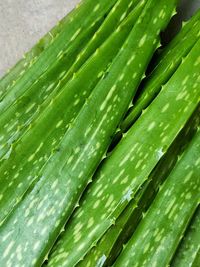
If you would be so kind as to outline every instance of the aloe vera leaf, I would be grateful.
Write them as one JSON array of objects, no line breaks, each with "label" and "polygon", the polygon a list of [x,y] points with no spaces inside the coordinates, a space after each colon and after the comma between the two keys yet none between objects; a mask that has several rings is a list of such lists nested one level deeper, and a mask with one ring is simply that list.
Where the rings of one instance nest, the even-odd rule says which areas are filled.
[{"label": "aloe vera leaf", "polygon": [[100,28],[100,31],[97,31],[91,40],[88,44],[78,56],[75,63],[73,65],[69,71],[66,75],[66,77],[73,75],[73,73],[77,71],[83,63],[87,60],[91,53],[95,51],[95,47],[97,47],[102,43],[102,39],[106,39],[111,33],[113,30],[113,25],[117,26],[120,22],[124,20],[130,11],[136,7],[137,5],[140,6],[143,2],[144,1],[132,0],[118,0],[118,1],[114,6],[109,15],[109,18],[105,20],[104,24],[103,22],[103,27]]},{"label": "aloe vera leaf", "polygon": [[155,97],[159,92],[164,84],[166,83],[176,70],[181,63],[183,57],[187,55],[194,45],[198,40],[200,35],[200,23],[196,23],[198,24],[187,34],[185,39],[177,46],[168,53],[166,57],[160,59],[160,61],[152,72],[149,76],[144,84],[144,87],[141,93],[137,99],[134,103],[131,111],[121,124],[122,131],[126,131],[136,120],[141,114],[144,109],[152,102]]},{"label": "aloe vera leaf", "polygon": [[[200,11],[197,11],[196,14],[191,17],[187,22],[183,23],[183,26],[179,33],[173,38],[169,44],[165,47],[164,48],[157,57],[156,62],[157,68],[150,74],[152,75],[160,69],[163,63],[165,63],[166,65],[163,65],[163,76],[164,77],[167,77],[171,72],[171,76],[175,71],[177,67],[180,63],[180,58],[178,58],[178,55],[180,55],[182,51],[184,57],[188,52],[190,47],[192,47],[192,42],[194,45],[194,37],[196,37],[196,41],[198,39],[196,35],[197,34],[198,35],[197,27],[199,26]],[[139,99],[134,100],[134,107],[131,107],[126,119],[126,122],[122,122],[126,125],[122,125],[122,128],[124,131],[128,129],[125,128],[131,125],[137,119],[141,113],[143,106],[145,108],[147,104],[144,104],[150,101],[149,99],[151,99],[151,95],[146,99],[141,99],[147,97],[144,92],[143,92]],[[167,63],[169,64],[170,62],[166,60],[170,58],[171,53],[172,55],[171,61],[176,63],[173,67],[173,62],[172,65],[167,66]],[[149,78],[151,81],[151,77],[147,77],[147,86],[148,88]],[[184,51],[178,48],[181,46],[184,47]],[[167,72],[165,76],[165,71],[164,67],[167,68]],[[190,39],[189,42],[185,39],[188,39],[188,35]],[[195,35],[191,34],[190,31],[195,34]],[[195,29],[197,31],[194,31],[194,27]],[[160,88],[161,86],[163,84],[160,84]],[[186,47],[183,46],[186,44]],[[154,75],[156,77],[156,73]],[[157,90],[154,91],[158,91],[158,88]]]},{"label": "aloe vera leaf", "polygon": [[[51,98],[57,94],[70,79],[74,72],[76,72],[83,62],[82,57],[86,60],[88,56],[94,52],[93,50],[98,47],[117,26],[124,12],[127,8],[127,1],[119,1],[114,7],[103,24],[97,32],[95,38],[91,40],[84,50],[85,52],[78,56],[78,59],[73,68],[73,71],[67,72],[67,66],[73,62],[73,50],[76,55],[77,48],[75,48],[79,46],[79,39],[76,47],[74,44],[71,49],[68,49],[68,55],[61,59],[60,58],[59,64],[61,65],[61,69],[59,69],[57,62],[54,65],[43,77],[28,90],[26,92],[22,97],[18,98],[12,106],[3,113],[0,119],[0,133],[1,137],[0,146],[0,156],[5,155],[8,151],[8,154],[13,142],[20,138],[29,126],[37,116],[48,104],[51,100]],[[138,7],[134,16],[137,17]],[[61,79],[60,75],[64,75],[65,75],[63,79]],[[131,19],[133,22],[133,15],[131,15]],[[130,2],[128,3],[134,3],[135,0]]]},{"label": "aloe vera leaf", "polygon": [[[56,61],[51,68],[42,75],[43,76],[31,86],[19,97],[14,101],[14,103],[3,112],[0,118],[0,133],[1,137],[0,146],[0,154],[1,158],[6,152],[8,152],[11,146],[16,140],[20,138],[22,134],[26,131],[29,126],[46,105],[47,106],[51,99],[46,99],[53,94],[51,93],[56,89],[61,89],[65,84],[63,81],[61,84],[61,77],[74,61],[76,53],[81,49],[80,41],[78,37],[74,44],[67,49],[66,56],[61,57],[58,62]],[[96,30],[96,23],[95,27],[91,27],[83,34],[86,38],[90,38],[92,33]],[[83,39],[81,45],[83,45]]]},{"label": "aloe vera leaf", "polygon": [[[5,95],[5,91],[9,89],[12,84],[13,81],[17,81],[15,80],[20,77],[25,72],[33,58],[38,57],[42,52],[42,51],[48,47],[52,40],[52,38],[55,38],[65,27],[65,25],[69,23],[72,16],[75,16],[80,7],[83,1],[82,1],[75,8],[60,21],[59,21],[57,25],[40,40],[39,41],[33,48],[24,55],[24,58],[19,61],[0,81],[0,96],[4,93]],[[121,12],[123,12],[124,5],[125,1],[121,0],[115,4],[120,11]],[[128,11],[130,11],[135,4],[136,0],[131,0],[133,1],[129,1],[128,7]],[[117,26],[118,18],[114,13],[111,19],[115,22],[115,26]],[[108,20],[106,18],[106,23],[108,27],[107,30],[107,34],[110,32],[108,31],[111,25],[112,28],[112,22],[111,20],[108,24]],[[91,44],[92,42],[98,44],[97,40],[98,38],[94,39],[96,40],[91,40],[90,44],[90,48],[94,50],[94,44],[92,47]],[[77,61],[76,65],[81,65],[84,61],[81,57],[81,64]],[[125,17],[125,14],[121,14],[123,15],[119,17],[120,21]],[[82,53],[84,54],[84,58],[86,59],[86,53]],[[87,56],[89,55],[88,51],[83,51],[87,52]],[[104,33],[105,35],[105,30]]]},{"label": "aloe vera leaf", "polygon": [[[37,59],[35,63],[31,62],[30,66],[24,74],[13,86],[7,93],[0,103],[0,109],[1,113],[11,105],[16,98],[24,93],[30,85],[36,81],[56,60],[58,60],[61,55],[76,39],[83,31],[83,29],[87,29],[91,25],[95,24],[99,19],[103,17],[113,5],[117,0],[105,1],[101,1],[85,0],[82,4],[79,10],[74,17],[72,16],[70,20],[71,23],[67,24],[64,30],[54,39],[49,47],[43,51],[43,52]],[[88,12],[89,16],[85,16]]]},{"label": "aloe vera leaf", "polygon": [[[91,184],[90,190],[88,190],[88,198],[72,217],[62,237],[56,245],[52,254],[50,257],[49,266],[61,266],[75,261],[73,259],[82,257],[91,249],[114,222],[138,191],[140,187],[147,181],[150,174],[159,161],[162,156],[170,146],[178,134],[183,128],[193,112],[197,108],[199,101],[200,93],[198,89],[199,81],[199,54],[200,40],[194,47],[173,76],[148,109],[125,135],[109,157],[107,159],[94,177],[95,183]],[[192,74],[187,73],[189,68]],[[70,250],[73,246],[73,252]]]},{"label": "aloe vera leaf", "polygon": [[53,38],[54,38],[61,33],[60,32],[64,29],[66,24],[70,23],[70,21],[71,17],[76,15],[76,13],[83,1],[82,1],[69,13],[63,18],[47,33],[27,52],[24,54],[23,58],[19,60],[19,62],[10,69],[0,80],[0,97],[8,90],[9,90],[13,82],[17,80],[27,69],[33,59],[39,56],[42,52],[44,50],[49,46]]},{"label": "aloe vera leaf", "polygon": [[193,267],[199,267],[200,261],[200,252],[197,253],[199,254],[197,254],[192,266]]},{"label": "aloe vera leaf", "polygon": [[[95,38],[91,40],[84,50],[79,56],[73,67],[68,72],[66,67],[73,62],[75,55],[70,53],[76,53],[79,45],[79,39],[76,46],[72,45],[72,49],[68,49],[68,55],[58,61],[61,66],[60,70],[56,61],[54,65],[45,75],[19,98],[15,102],[11,107],[4,112],[0,118],[0,133],[1,137],[0,146],[0,156],[5,155],[10,149],[13,142],[20,138],[29,126],[37,117],[40,112],[46,107],[53,97],[57,95],[58,93],[69,80],[75,72],[77,72],[83,62],[83,58],[85,61],[94,51],[108,36],[117,27],[120,22],[120,18],[125,15],[128,8],[127,0],[119,1],[113,8],[104,22],[95,35]],[[125,23],[129,23],[127,31],[130,30],[130,25],[138,16],[141,11],[141,3],[135,9],[131,15]],[[136,0],[134,0],[128,3],[134,4]],[[59,75],[64,76],[63,78]]]},{"label": "aloe vera leaf", "polygon": [[[134,27],[125,43],[111,65],[109,72],[105,78],[99,82],[76,118],[72,126],[66,134],[60,145],[60,150],[55,153],[47,165],[41,172],[41,178],[13,211],[12,213],[2,225],[0,231],[0,236],[4,239],[5,235],[14,229],[13,235],[7,238],[0,246],[0,252],[3,256],[0,260],[2,265],[8,261],[11,264],[23,264],[26,266],[40,266],[49,250],[55,241],[66,221],[72,213],[83,191],[89,182],[103,155],[109,145],[111,137],[114,133],[119,122],[126,110],[132,98],[156,46],[159,32],[164,28],[169,20],[175,5],[176,1],[168,1],[166,6],[166,0],[159,2],[155,9],[155,3],[153,0],[147,3],[141,15],[138,23]],[[19,259],[17,257],[17,252],[16,248],[22,245],[26,244],[27,253]],[[156,25],[149,23],[149,19],[156,15],[159,19]],[[137,52],[130,61],[130,51],[136,51],[137,47]],[[134,71],[138,65],[138,61],[142,63],[136,73]],[[144,33],[149,33],[148,38],[143,36]],[[9,243],[9,251],[9,255],[7,255],[7,247]],[[54,106],[54,117],[55,115],[55,102],[51,105]],[[162,15],[158,15],[158,11],[162,11]],[[60,101],[64,101],[63,97],[59,97]],[[31,158],[33,163],[34,158],[34,154]],[[63,103],[58,106],[64,107]],[[8,257],[14,253],[15,256]],[[32,234],[28,236],[31,230]]]},{"label": "aloe vera leaf", "polygon": [[170,265],[170,266],[175,267],[198,267],[200,264],[200,260],[199,256],[200,252],[200,241],[199,243],[200,237],[200,206],[199,206],[196,211],[188,228],[184,234],[183,240],[181,242],[174,256]]},{"label": "aloe vera leaf", "polygon": [[[59,144],[68,128],[70,128],[74,119],[87,99],[100,78],[104,75],[104,71],[107,70],[107,66],[114,58],[123,44],[132,28],[135,21],[138,15],[138,12],[133,11],[127,19],[110,37],[97,51],[67,85],[60,91],[59,95],[54,98],[50,104],[40,115],[36,121],[32,124],[30,128],[12,149],[10,154],[7,159],[4,160],[0,168],[0,184],[1,182],[0,193],[1,197],[0,206],[1,211],[0,216],[0,222],[4,221],[12,209],[21,199],[23,195],[27,190],[33,181],[38,179],[39,171],[49,159],[59,148]],[[26,159],[31,159],[31,155],[34,155],[34,163]],[[90,73],[90,79],[87,79],[88,73]],[[9,198],[11,194],[13,198]]]},{"label": "aloe vera leaf", "polygon": [[[17,93],[11,104],[3,110],[3,112],[7,111],[11,106],[12,108],[12,104],[19,100],[18,99],[18,98],[23,97],[24,93],[25,95],[29,89],[33,87],[35,90],[40,89],[48,82],[51,85],[57,76],[57,79],[61,78],[63,74],[64,73],[70,68],[76,58],[77,54],[79,54],[82,49],[92,37],[101,24],[104,18],[105,17],[100,17],[98,21],[96,21],[87,27],[87,29],[83,29],[73,41],[74,42],[70,42],[66,48],[60,51],[56,58],[46,70],[40,75],[39,75],[37,79],[31,81],[31,83],[26,89],[21,91],[20,91],[18,95]],[[15,86],[18,82],[19,81],[23,79],[23,77],[19,77],[19,78],[8,91],[3,94],[1,98],[1,102],[6,101],[7,97],[11,94],[12,94],[12,90],[15,90]],[[42,88],[44,92],[46,88]],[[29,70],[28,68],[27,73]],[[26,71],[25,74],[23,75],[26,75]],[[34,60],[37,61],[37,59]]]},{"label": "aloe vera leaf", "polygon": [[[165,156],[159,162],[155,169],[150,175],[149,179],[139,191],[134,198],[130,201],[128,205],[122,213],[117,219],[114,225],[113,224],[99,241],[96,246],[92,248],[84,258],[77,266],[80,267],[82,266],[87,267],[101,266],[102,267],[108,266],[112,266],[117,257],[122,250],[125,243],[129,240],[136,228],[143,215],[146,211],[150,205],[152,201],[156,195],[160,186],[169,174],[173,168],[178,158],[183,152],[185,148],[188,144],[196,131],[200,123],[200,105],[195,112],[191,117],[187,124],[175,140],[168,150]],[[85,192],[82,202],[87,200],[87,195]]]},{"label": "aloe vera leaf", "polygon": [[163,267],[168,265],[194,212],[198,205],[200,198],[200,178],[199,180],[200,165],[198,164],[200,157],[200,131],[198,131],[182,158],[177,164],[170,175],[164,183],[154,201],[147,212],[124,250],[114,265],[115,266],[155,266]]},{"label": "aloe vera leaf", "polygon": [[179,32],[172,40],[163,50],[160,55],[159,57],[158,55],[158,60],[168,55],[168,53],[171,53],[171,49],[172,50],[177,46],[181,43],[180,42],[184,41],[190,31],[198,24],[199,24],[200,16],[200,10],[197,10],[196,12],[188,21],[184,22],[183,23],[182,29]]}]

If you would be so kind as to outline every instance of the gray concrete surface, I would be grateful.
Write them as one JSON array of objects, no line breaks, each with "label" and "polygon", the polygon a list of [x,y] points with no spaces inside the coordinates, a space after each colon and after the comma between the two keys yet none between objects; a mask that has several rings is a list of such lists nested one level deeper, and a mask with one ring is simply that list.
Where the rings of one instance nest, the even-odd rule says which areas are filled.
[{"label": "gray concrete surface", "polygon": [[[0,78],[6,71],[6,70],[16,63],[26,51],[30,49],[38,40],[42,36],[55,25],[57,21],[70,11],[80,0],[0,0],[0,23],[1,27],[0,36]],[[182,4],[179,10],[179,18],[188,18],[194,11],[198,7],[200,7],[200,0],[181,0]],[[171,28],[174,28],[173,24]]]},{"label": "gray concrete surface", "polygon": [[0,23],[1,27],[0,34],[0,78],[6,71],[6,70],[16,63],[20,59],[24,53],[30,49],[39,39],[41,37],[56,24],[57,21],[59,20],[73,8],[80,0],[0,0]]}]

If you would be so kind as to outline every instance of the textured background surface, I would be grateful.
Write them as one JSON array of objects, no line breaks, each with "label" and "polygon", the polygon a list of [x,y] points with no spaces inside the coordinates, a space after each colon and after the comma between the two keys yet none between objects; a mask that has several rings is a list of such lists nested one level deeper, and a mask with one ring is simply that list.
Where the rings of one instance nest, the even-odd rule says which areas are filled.
[{"label": "textured background surface", "polygon": [[0,0],[0,23],[1,27],[0,34],[0,77],[4,74],[7,69],[17,62],[21,58],[25,51],[29,49],[48,31],[66,14],[80,1],[78,0]]},{"label": "textured background surface", "polygon": [[[0,23],[1,27],[0,36],[0,77],[4,74],[7,69],[17,62],[17,60],[21,58],[24,52],[31,48],[34,43],[56,24],[56,22],[72,9],[80,0],[0,0]],[[181,0],[183,8],[179,9],[179,17],[188,18],[193,13],[195,8],[200,6],[200,0]],[[174,31],[174,23],[172,27]]]}]

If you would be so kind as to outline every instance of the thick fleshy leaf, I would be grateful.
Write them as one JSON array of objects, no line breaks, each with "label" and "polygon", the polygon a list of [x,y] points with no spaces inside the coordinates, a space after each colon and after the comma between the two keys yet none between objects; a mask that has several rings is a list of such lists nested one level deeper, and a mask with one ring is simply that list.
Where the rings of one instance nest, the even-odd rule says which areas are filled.
[{"label": "thick fleshy leaf", "polygon": [[200,194],[200,181],[199,177],[200,169],[200,131],[198,131],[190,145],[169,176],[161,188],[158,194],[141,222],[138,226],[136,231],[120,256],[114,265],[115,266],[122,266],[126,267],[130,266],[137,267],[142,266],[146,267],[150,266],[159,267],[163,267],[168,266],[173,255],[195,210],[199,204]]},{"label": "thick fleshy leaf", "polygon": [[[127,0],[119,0],[111,10],[102,24],[100,25],[102,18],[97,22],[91,24],[87,29],[82,31],[72,43],[61,53],[55,61],[42,76],[31,85],[20,97],[16,98],[14,102],[0,117],[0,157],[3,156],[12,149],[11,146],[18,141],[27,130],[30,125],[34,123],[43,110],[47,107],[50,102],[63,88],[66,84],[95,51],[116,29],[120,23],[120,19],[126,18],[127,13],[133,8],[135,7],[136,0],[129,1]],[[111,50],[111,55],[114,55],[115,51],[115,47],[113,53]],[[117,47],[121,46],[120,39]],[[110,58],[110,56],[104,63],[106,64]]]},{"label": "thick fleshy leaf", "polygon": [[[111,154],[105,161],[94,178],[95,182],[91,184],[90,189],[88,190],[80,209],[75,212],[66,228],[65,232],[55,247],[49,262],[49,266],[64,266],[76,263],[89,251],[116,220],[116,219],[137,193],[141,186],[147,181],[150,174],[180,132],[186,124],[193,112],[198,107],[200,96],[200,91],[198,90],[200,65],[199,54],[200,40],[184,60],[181,65],[172,77],[146,111],[127,133]],[[190,68],[190,73],[187,72]]]},{"label": "thick fleshy leaf", "polygon": [[[93,174],[101,160],[110,143],[112,135],[115,133],[117,126],[125,113],[143,75],[157,45],[160,31],[164,29],[170,18],[176,3],[176,0],[167,1],[165,0],[159,1],[155,8],[155,1],[151,0],[146,4],[140,17],[120,51],[112,63],[106,76],[96,86],[87,100],[85,104],[69,129],[66,133],[57,151],[51,158],[47,165],[41,171],[40,179],[28,193],[0,228],[0,238],[4,239],[4,235],[9,232],[13,232],[0,246],[0,252],[4,255],[0,260],[0,265],[4,265],[8,260],[11,264],[18,264],[28,266],[40,265],[59,234],[66,221],[72,213],[84,189],[90,181]],[[51,105],[53,117],[60,112],[59,107],[63,109],[64,105],[66,105],[64,95],[60,94]],[[21,254],[25,257],[17,257],[18,252],[16,247],[23,247],[27,252]],[[35,153],[28,160],[33,163],[35,160]],[[157,17],[157,24],[149,23],[155,17]],[[9,246],[10,255],[5,252]],[[58,127],[62,127],[62,121],[58,123]],[[77,97],[78,104],[81,99]],[[12,253],[15,256],[9,257]],[[48,119],[51,123],[53,120]]]},{"label": "thick fleshy leaf", "polygon": [[[49,160],[52,155],[59,151],[59,145],[66,132],[72,127],[72,123],[79,113],[85,102],[100,79],[104,80],[105,75],[108,70],[109,65],[116,56],[131,30],[140,10],[140,8],[132,12],[124,22],[108,39],[87,62],[67,85],[62,89],[60,93],[52,98],[50,103],[44,111],[40,113],[38,119],[31,124],[28,130],[15,146],[11,146],[12,150],[7,153],[6,158],[3,162],[0,171],[0,181],[1,185],[0,190],[1,199],[0,204],[1,211],[0,216],[0,224],[5,219],[13,208],[21,199],[33,182],[36,182],[40,176],[40,171]],[[88,73],[91,75],[88,80]]]},{"label": "thick fleshy leaf", "polygon": [[[113,224],[98,242],[87,254],[84,258],[78,265],[79,267],[108,266],[112,266],[117,257],[134,232],[139,222],[143,217],[143,215],[147,210],[151,204],[157,193],[159,188],[165,180],[176,163],[178,159],[185,149],[185,148],[191,140],[198,128],[200,124],[200,105],[192,115],[186,126],[183,129],[170,147],[167,152],[159,162],[156,167],[150,175],[147,181],[138,192],[134,198],[129,203],[125,209],[116,220],[115,224]],[[86,192],[81,201],[87,201],[87,195]],[[80,204],[80,210],[81,208],[81,202]]]},{"label": "thick fleshy leaf", "polygon": [[[71,15],[69,21],[70,23],[66,25],[65,29],[57,36],[53,37],[51,44],[35,60],[37,61],[31,60],[30,64],[26,71],[22,76],[17,82],[13,84],[12,89],[8,90],[5,95],[2,95],[0,105],[0,113],[4,112],[18,97],[23,95],[23,94],[32,84],[38,80],[41,75],[45,73],[48,68],[57,61],[62,58],[66,49],[70,46],[82,35],[84,36],[84,31],[93,26],[108,12],[111,7],[115,4],[116,0],[105,1],[99,0],[95,1],[91,0],[85,0],[82,4],[79,9],[76,13]],[[88,12],[89,16],[85,16]]]},{"label": "thick fleshy leaf", "polygon": [[[183,240],[181,242],[170,265],[170,266],[175,267],[196,267],[200,266],[200,206],[199,206],[196,211],[188,228],[184,234]],[[200,165],[200,159],[198,164]]]},{"label": "thick fleshy leaf", "polygon": [[[131,126],[142,113],[143,110],[151,103],[162,88],[166,82],[167,82],[177,69],[180,64],[181,64],[182,58],[186,56],[190,51],[194,45],[199,39],[200,35],[200,22],[194,26],[189,33],[187,33],[177,46],[169,50],[167,46],[165,50],[164,49],[163,57],[161,57],[155,68],[152,72],[147,78],[144,83],[144,86],[138,98],[134,101],[129,114],[123,121],[121,125],[121,130],[125,131]],[[182,30],[179,34],[183,37]],[[170,43],[168,47],[173,47]],[[169,51],[166,55],[165,51],[166,51]],[[172,40],[172,44],[173,42],[176,40]]]}]

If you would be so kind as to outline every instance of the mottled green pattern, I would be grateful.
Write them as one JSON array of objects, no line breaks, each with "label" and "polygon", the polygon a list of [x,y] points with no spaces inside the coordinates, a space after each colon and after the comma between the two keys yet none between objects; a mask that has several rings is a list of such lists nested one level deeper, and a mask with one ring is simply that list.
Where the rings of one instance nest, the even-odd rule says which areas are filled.
[{"label": "mottled green pattern", "polygon": [[[181,30],[165,48],[162,52],[160,56],[160,58],[162,57],[168,56],[166,55],[172,51],[176,46],[180,44],[180,42],[184,41],[187,36],[194,27],[198,24],[199,24],[200,18],[200,10],[197,10],[196,12],[188,21],[184,22]],[[157,58],[159,59],[159,57]]]},{"label": "mottled green pattern", "polygon": [[[176,70],[181,63],[183,57],[187,55],[194,45],[198,40],[200,35],[200,22],[198,22],[184,37],[177,46],[169,50],[167,46],[163,52],[163,57],[161,57],[159,63],[158,61],[156,68],[152,72],[145,82],[141,93],[137,99],[133,104],[131,111],[121,124],[121,130],[125,131],[132,125],[141,114],[144,109],[150,104],[162,88],[162,86],[166,83]],[[164,51],[169,51],[167,54]],[[170,43],[169,47],[171,47]]]},{"label": "mottled green pattern", "polygon": [[[199,267],[200,265],[200,206],[199,206],[196,211],[188,228],[184,234],[183,240],[181,241],[180,245],[177,250],[176,254],[175,254],[171,264],[169,265],[172,267]],[[200,166],[200,159],[198,163]],[[200,202],[200,197],[199,200]]]},{"label": "mottled green pattern", "polygon": [[[125,209],[116,220],[115,224],[113,224],[99,241],[96,246],[91,249],[83,260],[78,265],[79,267],[110,266],[113,264],[118,255],[122,250],[124,245],[130,238],[134,232],[139,222],[150,205],[158,190],[160,186],[166,178],[174,166],[178,158],[182,153],[190,141],[197,129],[200,124],[200,105],[195,112],[191,117],[187,124],[178,136],[170,147],[166,154],[159,162],[156,167],[151,174],[147,182],[142,187],[136,195],[129,203]],[[81,201],[87,201],[88,196],[86,193]]]},{"label": "mottled green pattern", "polygon": [[144,4],[143,3],[147,1],[143,1],[139,0],[140,4],[139,5],[138,0],[118,0],[117,2],[111,10],[108,16],[105,20],[103,24],[97,32],[96,32],[87,45],[81,52],[77,57],[76,60],[66,75],[65,79],[73,75],[89,57],[95,50],[95,48],[99,47],[102,42],[116,29],[118,25],[123,22],[131,11],[134,10],[135,16],[135,21],[138,16],[139,16],[140,10],[142,8],[138,7]]},{"label": "mottled green pattern", "polygon": [[[104,79],[107,74],[109,64],[114,58],[129,34],[138,15],[141,9],[135,9],[124,22],[96,52],[73,78],[61,91],[58,95],[51,99],[50,105],[40,114],[38,119],[29,128],[23,137],[15,146],[11,146],[12,150],[5,156],[7,156],[0,168],[0,206],[1,210],[0,217],[0,224],[12,209],[21,199],[24,194],[33,182],[39,178],[41,168],[49,161],[50,157],[60,149],[60,143],[65,133],[73,126],[73,122],[79,112],[100,78]],[[90,72],[90,79],[87,78]]]},{"label": "mottled green pattern", "polygon": [[[200,62],[198,57],[199,53],[200,42],[193,48],[193,49],[170,80],[147,110],[129,131],[104,163],[94,178],[95,183],[92,183],[85,197],[85,201],[81,203],[81,208],[76,211],[67,226],[64,234],[55,248],[49,262],[49,266],[63,266],[77,262],[85,254],[90,250],[115,221],[140,188],[145,182],[153,169],[184,126],[199,103],[200,93],[198,89],[199,81],[199,68]],[[192,74],[188,74],[188,68],[189,68]],[[73,246],[73,253],[71,250]],[[99,259],[100,261],[106,259]]]},{"label": "mottled green pattern", "polygon": [[131,266],[136,267],[163,267],[168,266],[176,248],[181,240],[188,223],[192,216],[199,202],[200,196],[200,181],[199,177],[200,169],[200,132],[199,130],[185,153],[163,185],[151,206],[141,222],[138,226],[136,231],[133,236],[116,262],[113,266],[122,266],[127,267]]},{"label": "mottled green pattern", "polygon": [[[52,98],[56,96],[63,87],[80,68],[81,66],[95,51],[106,39],[110,35],[115,31],[122,18],[122,19],[126,18],[126,14],[129,9],[135,7],[135,0],[130,1],[126,0],[119,0],[110,12],[105,20],[90,41],[85,46],[85,42],[90,39],[97,26],[97,25],[89,27],[75,39],[71,46],[67,47],[66,52],[59,54],[59,59],[41,76],[39,80],[34,83],[21,97],[17,98],[15,102],[0,116],[0,157],[5,155],[8,151],[8,154],[14,142],[17,142],[32,123],[35,123],[35,121],[39,115],[48,105]],[[110,51],[112,56],[115,51],[114,47],[114,52]],[[133,5],[127,5],[127,2]],[[81,50],[82,46],[85,49]],[[120,39],[119,44],[120,46]]]},{"label": "mottled green pattern", "polygon": [[[93,91],[61,142],[59,149],[52,157],[47,165],[42,169],[40,179],[35,185],[32,190],[28,193],[1,227],[0,232],[0,238],[2,242],[0,244],[0,252],[3,256],[0,260],[0,265],[5,265],[8,261],[10,265],[18,264],[27,266],[40,266],[49,250],[59,234],[64,224],[71,214],[83,191],[90,181],[93,174],[101,160],[121,119],[125,112],[132,98],[156,47],[159,32],[165,27],[170,18],[175,5],[175,1],[170,1],[163,0],[155,7],[155,1],[148,2],[140,18],[117,56],[111,64],[108,74],[98,84]],[[155,25],[149,23],[149,19],[158,15],[158,23]],[[55,118],[55,105],[59,103],[55,100],[52,104],[53,113]],[[35,160],[35,154],[30,156],[29,161],[33,163]],[[59,101],[64,101],[63,96],[59,94]],[[64,102],[57,106],[63,109]],[[5,238],[8,233],[13,233],[6,238]],[[60,121],[58,127],[62,125]],[[82,100],[78,97],[77,101]],[[6,253],[9,249],[9,255]]]},{"label": "mottled green pattern", "polygon": [[[51,67],[22,94],[22,96],[17,97],[12,105],[4,111],[0,118],[0,133],[1,137],[0,144],[0,157],[4,156],[9,150],[13,144],[17,142],[32,123],[34,123],[38,116],[47,107],[49,103],[63,87],[66,84],[67,80],[64,80],[63,77],[75,59],[76,55],[84,44],[84,40],[80,40],[77,36],[77,40],[73,42],[73,45],[69,46],[65,52],[64,57],[62,53],[60,60],[53,63]],[[95,31],[96,27],[90,27],[87,31],[88,34],[83,34],[84,37],[91,38],[91,34]]]},{"label": "mottled green pattern", "polygon": [[[8,90],[6,94],[2,96],[2,100],[0,103],[0,111],[1,113],[7,109],[10,105],[30,87],[33,83],[37,81],[42,74],[53,64],[58,61],[61,56],[68,47],[71,46],[79,35],[82,34],[83,30],[93,26],[97,22],[104,16],[117,0],[104,1],[100,0],[95,1],[91,0],[85,0],[78,11],[71,17],[70,22],[65,28],[59,35],[52,39],[52,43],[36,59],[36,61],[33,59],[30,63],[29,67],[21,78],[12,86],[11,90]],[[89,16],[85,16],[86,12],[90,14]]]}]

